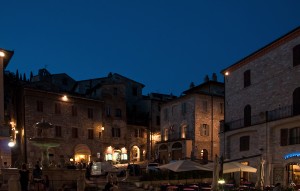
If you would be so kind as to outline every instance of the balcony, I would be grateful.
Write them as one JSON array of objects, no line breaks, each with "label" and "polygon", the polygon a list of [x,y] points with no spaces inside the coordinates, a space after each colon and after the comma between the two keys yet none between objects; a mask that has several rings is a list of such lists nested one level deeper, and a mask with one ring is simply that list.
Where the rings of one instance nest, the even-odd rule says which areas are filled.
[{"label": "balcony", "polygon": [[194,134],[196,134],[192,131],[188,131],[184,134],[183,134],[179,132],[173,132],[168,134],[168,139],[166,140],[164,140],[164,137],[162,137],[163,140],[162,141],[170,141],[183,140],[190,139],[194,139]]},{"label": "balcony", "polygon": [[250,118],[246,120],[243,118],[229,122],[224,124],[224,121],[221,122],[220,127],[221,132],[225,131],[230,131],[247,127],[264,123],[278,120],[295,116],[300,115],[300,105],[289,105],[291,106],[287,106],[281,107],[273,110],[262,112],[261,112],[257,115],[252,115],[251,118]]}]

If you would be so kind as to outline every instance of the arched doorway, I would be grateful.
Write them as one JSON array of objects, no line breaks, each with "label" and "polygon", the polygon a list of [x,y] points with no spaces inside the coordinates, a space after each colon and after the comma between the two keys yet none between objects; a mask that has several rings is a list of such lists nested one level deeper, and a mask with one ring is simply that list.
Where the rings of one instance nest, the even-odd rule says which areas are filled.
[{"label": "arched doorway", "polygon": [[298,163],[296,162],[291,162],[289,163],[288,163],[286,167],[287,171],[287,185],[291,185],[291,183],[294,183],[296,185],[300,185],[300,167]]},{"label": "arched doorway", "polygon": [[172,160],[178,160],[182,159],[182,144],[179,142],[177,142],[173,144],[172,147]]},{"label": "arched doorway", "polygon": [[77,145],[74,149],[74,155],[75,153],[74,160],[75,162],[79,162],[88,163],[90,161],[91,151],[87,145],[85,144],[81,144]]},{"label": "arched doorway", "polygon": [[130,161],[136,162],[134,161],[139,162],[140,160],[140,156],[141,152],[140,154],[140,148],[138,146],[134,145],[131,149],[130,154]]},{"label": "arched doorway", "polygon": [[167,163],[168,155],[168,146],[166,144],[162,144],[161,146],[160,144],[159,151],[159,162],[163,164]]}]

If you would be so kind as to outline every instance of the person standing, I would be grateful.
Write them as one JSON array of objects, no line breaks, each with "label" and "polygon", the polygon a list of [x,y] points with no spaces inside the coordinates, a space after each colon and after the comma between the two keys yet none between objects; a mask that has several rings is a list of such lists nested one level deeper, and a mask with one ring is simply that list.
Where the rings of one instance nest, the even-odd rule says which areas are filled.
[{"label": "person standing", "polygon": [[26,164],[22,164],[22,166],[20,170],[19,171],[19,179],[21,187],[21,191],[28,191],[29,175],[29,170],[27,168]]},{"label": "person standing", "polygon": [[277,183],[273,189],[273,191],[281,191],[281,184],[279,183]]},{"label": "person standing", "polygon": [[35,190],[41,190],[39,189],[43,188],[43,186],[42,181],[43,183],[42,175],[42,171],[38,163],[37,165],[36,163],[35,168],[32,173],[34,185],[35,186]]}]

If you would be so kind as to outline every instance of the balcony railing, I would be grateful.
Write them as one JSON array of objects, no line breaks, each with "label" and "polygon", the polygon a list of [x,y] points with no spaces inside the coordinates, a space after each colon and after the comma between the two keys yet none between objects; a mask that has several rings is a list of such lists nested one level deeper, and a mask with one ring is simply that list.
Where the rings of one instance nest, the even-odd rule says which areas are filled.
[{"label": "balcony railing", "polygon": [[224,124],[223,120],[220,125],[221,127],[221,132],[225,131],[229,131],[247,127],[260,124],[262,123],[274,121],[286,118],[295,116],[300,115],[300,105],[289,105],[291,106],[286,106],[278,108],[274,110],[263,112],[257,115],[252,115],[251,118],[250,118],[246,120],[243,118],[229,122]]},{"label": "balcony railing", "polygon": [[182,140],[183,139],[193,139],[194,134],[195,133],[191,131],[187,131],[186,133],[177,132],[173,132],[168,134],[168,140],[163,139],[166,141]]}]

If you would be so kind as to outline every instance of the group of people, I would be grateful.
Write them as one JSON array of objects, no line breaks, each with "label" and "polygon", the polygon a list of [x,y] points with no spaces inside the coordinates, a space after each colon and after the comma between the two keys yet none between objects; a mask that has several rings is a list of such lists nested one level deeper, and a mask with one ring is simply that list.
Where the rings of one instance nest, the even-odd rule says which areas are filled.
[{"label": "group of people", "polygon": [[48,191],[49,189],[49,179],[47,175],[42,176],[44,175],[43,174],[39,164],[37,163],[34,168],[32,173],[32,177],[29,176],[29,173],[30,174],[26,164],[22,164],[22,166],[20,170],[19,169],[19,174],[20,178],[19,179],[21,187],[21,191],[28,191],[29,183],[34,187],[34,190],[44,191]]}]

